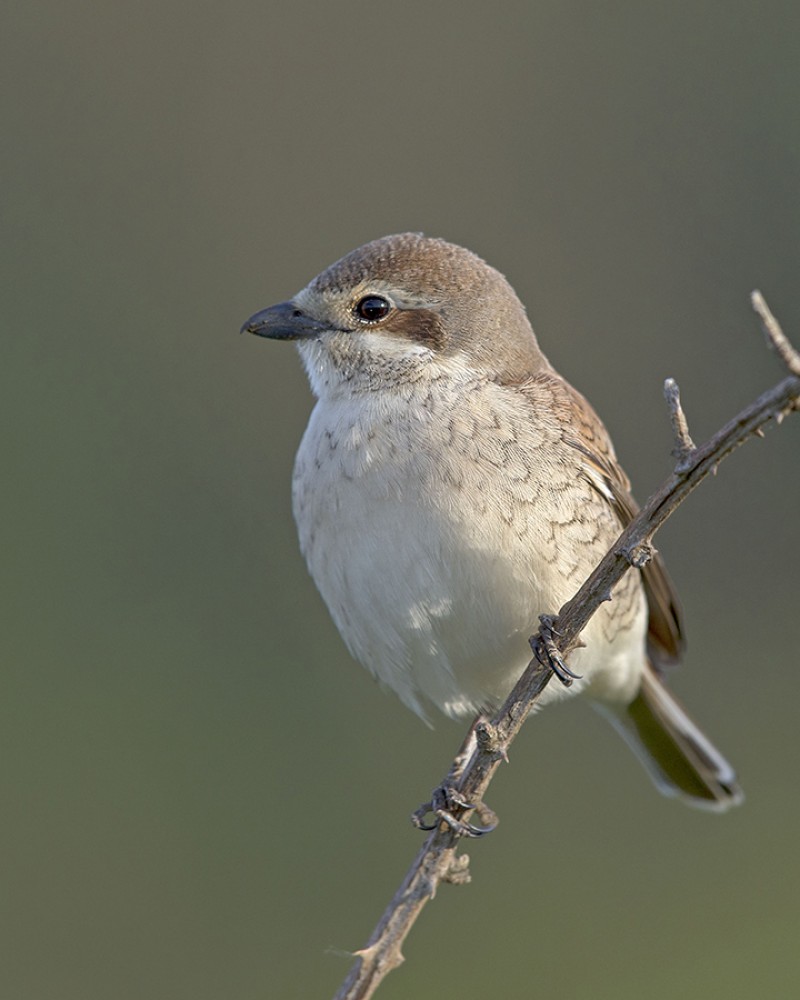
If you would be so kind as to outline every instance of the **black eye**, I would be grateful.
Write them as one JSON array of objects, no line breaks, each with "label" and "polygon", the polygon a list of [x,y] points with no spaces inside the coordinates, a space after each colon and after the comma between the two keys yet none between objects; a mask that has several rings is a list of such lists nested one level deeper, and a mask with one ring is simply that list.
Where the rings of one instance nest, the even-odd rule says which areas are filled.
[{"label": "black eye", "polygon": [[374,295],[363,297],[355,307],[355,312],[358,318],[367,322],[372,323],[377,322],[385,318],[391,310],[391,305],[385,298]]}]

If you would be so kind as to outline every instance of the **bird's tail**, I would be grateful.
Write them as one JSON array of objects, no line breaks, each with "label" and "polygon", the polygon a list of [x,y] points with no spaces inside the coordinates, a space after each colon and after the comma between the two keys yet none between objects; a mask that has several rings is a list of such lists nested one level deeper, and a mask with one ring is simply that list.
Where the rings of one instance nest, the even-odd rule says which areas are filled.
[{"label": "bird's tail", "polygon": [[737,782],[733,768],[689,716],[677,700],[662,683],[648,663],[643,673],[640,692],[622,713],[602,710],[639,758],[661,792],[666,795],[678,797],[690,805],[715,811],[723,811],[743,801],[743,794]]}]

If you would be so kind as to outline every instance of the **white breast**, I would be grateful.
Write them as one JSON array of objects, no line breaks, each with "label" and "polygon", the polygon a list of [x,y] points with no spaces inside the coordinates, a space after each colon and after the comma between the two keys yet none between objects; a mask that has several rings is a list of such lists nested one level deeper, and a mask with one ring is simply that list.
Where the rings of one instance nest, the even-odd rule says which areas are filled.
[{"label": "white breast", "polygon": [[[315,581],[351,653],[423,717],[429,702],[455,716],[493,705],[503,699],[531,657],[527,640],[540,612],[555,612],[582,580],[584,559],[563,560],[558,525],[562,499],[550,489],[555,430],[546,424],[535,432],[511,413],[498,387],[472,384],[444,393],[431,384],[322,400],[315,407],[296,459],[293,496],[301,547]],[[627,642],[594,657],[597,665],[628,673],[632,659]],[[574,478],[567,504],[596,503],[596,494],[583,479]],[[550,684],[550,698],[566,690]],[[641,626],[632,642],[641,648]]]}]

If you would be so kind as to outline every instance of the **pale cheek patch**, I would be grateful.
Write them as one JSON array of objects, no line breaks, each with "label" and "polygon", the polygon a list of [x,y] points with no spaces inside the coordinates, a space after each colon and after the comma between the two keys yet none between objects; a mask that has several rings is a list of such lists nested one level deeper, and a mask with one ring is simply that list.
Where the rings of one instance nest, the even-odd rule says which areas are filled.
[{"label": "pale cheek patch", "polygon": [[365,355],[371,355],[381,358],[400,360],[412,359],[427,360],[433,357],[434,352],[426,345],[403,338],[375,330],[363,333],[357,332],[351,335],[355,346]]}]

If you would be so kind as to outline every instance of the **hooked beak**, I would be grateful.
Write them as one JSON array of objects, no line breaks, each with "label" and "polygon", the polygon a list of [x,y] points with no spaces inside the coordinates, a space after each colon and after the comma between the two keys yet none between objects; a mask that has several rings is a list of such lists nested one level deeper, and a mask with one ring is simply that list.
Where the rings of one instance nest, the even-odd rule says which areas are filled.
[{"label": "hooked beak", "polygon": [[308,316],[295,306],[290,300],[269,307],[255,314],[246,321],[241,328],[240,333],[246,332],[277,340],[315,339],[328,329],[326,325]]}]

